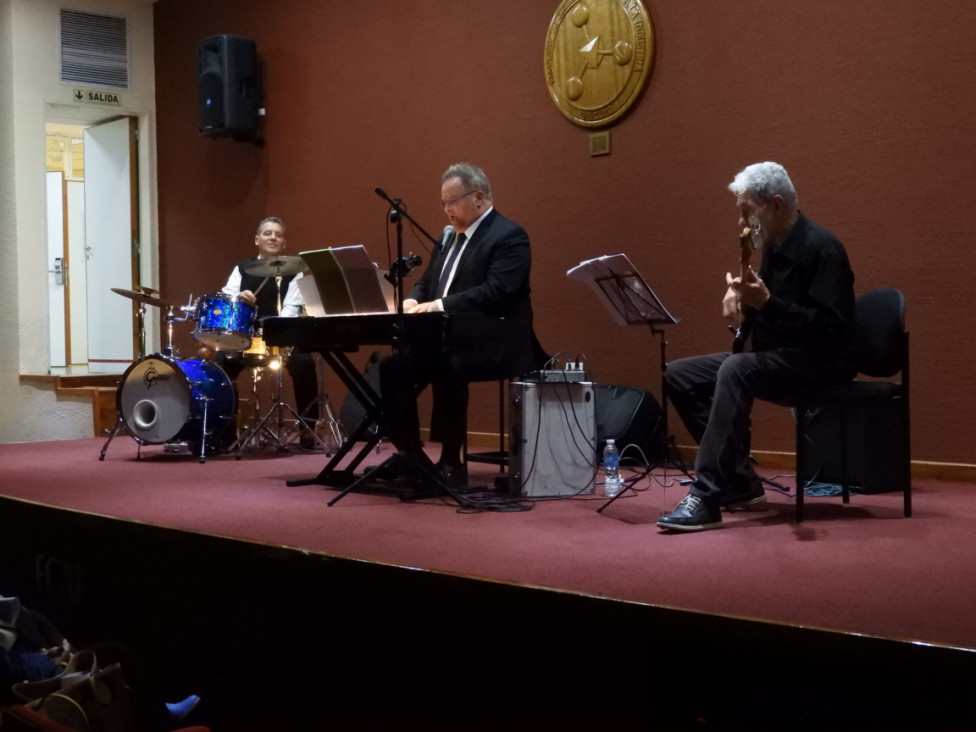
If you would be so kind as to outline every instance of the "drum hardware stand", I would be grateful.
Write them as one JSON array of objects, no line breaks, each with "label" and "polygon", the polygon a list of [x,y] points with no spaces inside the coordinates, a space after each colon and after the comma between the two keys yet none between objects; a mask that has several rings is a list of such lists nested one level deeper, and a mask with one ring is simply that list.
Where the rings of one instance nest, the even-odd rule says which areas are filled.
[{"label": "drum hardware stand", "polygon": [[[313,439],[318,439],[314,431],[290,405],[283,401],[282,394],[283,389],[281,372],[284,368],[284,359],[277,370],[277,376],[275,386],[275,395],[276,401],[264,416],[252,429],[249,434],[232,447],[231,451],[237,450],[236,458],[241,459],[244,448],[260,434],[266,433],[277,443],[278,449],[287,450],[288,446],[282,439],[284,421],[283,416],[285,412],[290,413],[295,419],[300,429],[308,430],[313,435]],[[277,432],[271,429],[267,424],[274,417],[276,418]]]},{"label": "drum hardware stand", "polygon": [[[261,421],[260,400],[258,385],[262,378],[263,373],[267,367],[263,365],[259,364],[250,367],[252,379],[251,396],[252,396],[251,411],[251,420],[250,424],[246,431],[249,435],[253,429]],[[230,451],[232,452],[237,448],[236,442]]]},{"label": "drum hardware stand", "polygon": [[213,398],[201,394],[197,399],[203,402],[203,416],[201,420],[201,435],[200,446],[199,463],[203,464],[206,460],[206,452],[207,438],[208,434],[206,429],[208,412],[209,405]]},{"label": "drum hardware stand", "polygon": [[173,324],[177,319],[174,313],[174,309],[171,305],[167,310],[165,317],[165,323],[167,338],[166,344],[162,349],[162,354],[170,357],[174,356],[174,351],[172,343],[173,339]]},{"label": "drum hardware stand", "polygon": [[[261,434],[267,433],[278,444],[278,449],[287,450],[288,446],[283,440],[284,415],[285,411],[291,414],[295,419],[300,431],[304,429],[309,431],[312,436],[313,440],[324,445],[312,427],[298,414],[294,408],[283,400],[282,370],[290,353],[282,352],[277,370],[275,402],[264,416],[252,429],[248,435],[236,443],[231,449],[237,451],[236,459],[241,459],[244,448]],[[280,258],[268,263],[274,267],[273,274],[268,274],[258,289],[259,291],[270,278],[274,277],[276,293],[276,314],[280,316],[282,308],[282,298],[281,285],[284,277],[282,270],[288,263]],[[273,416],[276,417],[277,432],[268,427],[267,423]]]},{"label": "drum hardware stand", "polygon": [[[98,460],[103,462],[109,445],[124,425],[121,415],[119,416],[115,425],[108,438],[102,448]],[[133,438],[137,443],[137,454],[136,459],[141,461],[141,447],[143,443],[138,438]]]},{"label": "drum hardware stand", "polygon": [[[104,461],[106,453],[111,442],[119,432],[123,426],[123,420],[121,414],[118,414],[116,422],[101,450],[99,457],[99,461]],[[142,458],[137,449],[137,460]]]},{"label": "drum hardware stand", "polygon": [[[233,443],[228,452],[237,452],[239,457],[244,444],[253,439],[257,439],[256,428],[262,420],[260,405],[261,400],[258,386],[265,371],[271,367],[259,363],[249,366],[252,378],[251,394],[252,398],[251,411],[251,422],[243,431],[242,437]],[[267,428],[272,437],[277,441],[277,436]]]},{"label": "drum hardware stand", "polygon": [[[325,394],[321,387],[324,383],[324,361],[320,354],[313,354],[317,364],[319,391],[317,396],[302,412],[303,419],[312,431],[315,437],[315,443],[317,451],[321,447],[322,451],[329,456],[342,445],[346,437],[341,423],[335,414],[327,394]],[[313,407],[317,407],[318,420],[313,429],[310,417]],[[320,433],[320,429],[323,434],[328,429],[329,442]]]},{"label": "drum hardware stand", "polygon": [[141,303],[137,310],[138,333],[137,335],[139,343],[139,359],[146,357],[146,343],[145,322],[146,308]]}]

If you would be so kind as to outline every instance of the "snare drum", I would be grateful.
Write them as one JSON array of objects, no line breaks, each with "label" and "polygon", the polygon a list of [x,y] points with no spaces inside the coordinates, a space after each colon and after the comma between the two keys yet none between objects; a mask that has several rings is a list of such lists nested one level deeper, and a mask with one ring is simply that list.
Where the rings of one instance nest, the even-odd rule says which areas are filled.
[{"label": "snare drum", "polygon": [[132,436],[143,444],[159,444],[181,440],[200,444],[203,439],[216,446],[218,437],[234,421],[237,404],[233,385],[225,372],[213,363],[196,360],[179,360],[156,354],[136,361],[124,373],[117,394],[117,407],[119,416]]},{"label": "snare drum", "polygon": [[195,304],[195,318],[198,324],[191,334],[197,341],[217,351],[228,350],[242,350],[250,347],[256,311],[255,306],[221,292],[200,297]]}]

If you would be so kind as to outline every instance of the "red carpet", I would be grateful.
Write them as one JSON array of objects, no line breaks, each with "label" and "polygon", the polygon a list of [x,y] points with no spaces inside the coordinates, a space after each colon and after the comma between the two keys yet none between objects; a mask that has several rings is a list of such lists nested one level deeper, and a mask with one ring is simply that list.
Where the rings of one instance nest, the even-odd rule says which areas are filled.
[{"label": "red carpet", "polygon": [[[837,498],[809,499],[808,520],[799,526],[792,521],[792,498],[771,493],[766,509],[731,514],[720,530],[688,535],[661,534],[655,520],[685,493],[672,472],[666,489],[655,481],[598,515],[602,497],[538,501],[532,510],[519,513],[460,513],[455,504],[435,499],[405,504],[394,496],[350,494],[331,508],[325,504],[336,492],[320,486],[288,487],[285,480],[315,476],[328,460],[324,455],[248,454],[241,461],[224,457],[201,463],[190,457],[165,455],[155,446],[143,448],[143,460],[136,460],[136,444],[126,437],[114,440],[103,463],[97,459],[103,439],[0,446],[2,493],[11,497],[139,522],[326,554],[689,610],[976,650],[976,626],[970,621],[976,601],[976,542],[972,541],[976,502],[972,484],[915,481],[915,517],[903,519],[901,493],[854,497],[847,507]],[[471,479],[490,483],[498,468],[474,465]],[[375,462],[387,456],[389,448],[373,457]]]}]

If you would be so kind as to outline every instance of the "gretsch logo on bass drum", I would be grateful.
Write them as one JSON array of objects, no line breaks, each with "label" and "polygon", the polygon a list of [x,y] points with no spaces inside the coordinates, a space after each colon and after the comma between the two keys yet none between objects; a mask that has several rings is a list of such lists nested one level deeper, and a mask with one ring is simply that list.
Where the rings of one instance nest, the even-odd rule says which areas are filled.
[{"label": "gretsch logo on bass drum", "polygon": [[161,374],[156,370],[155,366],[150,365],[145,372],[143,376],[143,380],[147,389],[151,389],[157,382],[164,382],[170,380],[170,375],[166,374]]}]

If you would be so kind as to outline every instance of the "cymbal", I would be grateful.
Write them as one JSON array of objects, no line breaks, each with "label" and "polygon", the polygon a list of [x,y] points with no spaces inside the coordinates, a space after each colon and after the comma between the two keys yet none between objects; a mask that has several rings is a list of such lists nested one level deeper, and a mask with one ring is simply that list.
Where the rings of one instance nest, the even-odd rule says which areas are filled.
[{"label": "cymbal", "polygon": [[147,295],[159,295],[160,291],[147,286],[137,285],[133,287],[135,291],[143,293]]},{"label": "cymbal", "polygon": [[111,288],[112,292],[116,293],[140,303],[162,307],[170,307],[170,304],[156,297],[138,292],[119,288]]},{"label": "cymbal", "polygon": [[261,277],[295,275],[307,268],[301,257],[293,255],[283,255],[273,258],[256,258],[244,265],[243,269],[245,273]]}]

